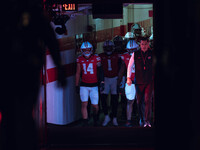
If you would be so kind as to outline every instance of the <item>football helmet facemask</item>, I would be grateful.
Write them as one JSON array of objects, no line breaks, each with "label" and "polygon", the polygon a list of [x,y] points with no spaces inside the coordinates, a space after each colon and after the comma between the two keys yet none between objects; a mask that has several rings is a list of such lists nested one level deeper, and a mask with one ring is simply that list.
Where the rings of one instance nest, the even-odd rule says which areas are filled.
[{"label": "football helmet facemask", "polygon": [[111,41],[110,40],[106,40],[103,45],[103,49],[104,51],[107,55],[111,55],[113,53],[114,49],[114,43]]},{"label": "football helmet facemask", "polygon": [[131,40],[127,43],[126,48],[126,49],[130,55],[134,54],[132,53],[138,50],[139,49],[139,45],[133,40]]},{"label": "football helmet facemask", "polygon": [[87,57],[89,57],[93,52],[93,47],[91,43],[87,41],[85,42],[83,42],[80,48],[83,55]]}]

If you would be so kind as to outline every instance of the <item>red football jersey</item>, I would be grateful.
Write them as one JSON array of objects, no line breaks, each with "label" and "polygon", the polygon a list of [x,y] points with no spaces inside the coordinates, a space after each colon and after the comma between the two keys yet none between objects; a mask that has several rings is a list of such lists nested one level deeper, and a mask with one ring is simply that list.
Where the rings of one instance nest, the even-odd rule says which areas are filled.
[{"label": "red football jersey", "polygon": [[[126,68],[128,68],[128,64],[131,57],[131,55],[127,52],[121,55],[121,59],[125,62],[126,66]],[[131,77],[131,80],[134,81],[135,75],[135,65],[133,65]]]},{"label": "red football jersey", "polygon": [[101,62],[101,58],[97,55],[93,55],[88,59],[87,59],[81,55],[81,57],[80,55],[77,59],[77,63],[80,63],[82,75],[82,82],[87,83],[96,83],[98,82],[97,75],[97,63],[100,62]]},{"label": "red football jersey", "polygon": [[119,67],[118,64],[119,66],[118,62],[120,57],[119,54],[114,53],[109,56],[104,53],[102,53],[98,55],[101,57],[101,62],[103,67],[104,75],[105,77],[109,77],[109,78],[118,76]]}]

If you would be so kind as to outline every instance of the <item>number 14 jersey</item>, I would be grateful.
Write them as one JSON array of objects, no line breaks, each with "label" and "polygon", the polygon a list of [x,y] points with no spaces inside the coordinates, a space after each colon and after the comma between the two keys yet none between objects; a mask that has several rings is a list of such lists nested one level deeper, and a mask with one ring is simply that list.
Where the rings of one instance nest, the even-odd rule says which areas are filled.
[{"label": "number 14 jersey", "polygon": [[80,63],[82,76],[82,82],[87,83],[96,83],[98,82],[97,73],[97,63],[100,62],[101,62],[101,58],[97,55],[95,55],[97,54],[93,55],[88,59],[87,59],[84,57],[82,55],[77,58],[77,63]]}]

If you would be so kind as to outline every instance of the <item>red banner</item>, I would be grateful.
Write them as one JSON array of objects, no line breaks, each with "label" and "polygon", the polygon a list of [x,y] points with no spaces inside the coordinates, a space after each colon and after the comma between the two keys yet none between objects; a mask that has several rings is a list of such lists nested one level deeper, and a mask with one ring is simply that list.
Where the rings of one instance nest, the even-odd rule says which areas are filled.
[{"label": "red banner", "polygon": [[149,17],[153,17],[153,10],[149,10]]}]

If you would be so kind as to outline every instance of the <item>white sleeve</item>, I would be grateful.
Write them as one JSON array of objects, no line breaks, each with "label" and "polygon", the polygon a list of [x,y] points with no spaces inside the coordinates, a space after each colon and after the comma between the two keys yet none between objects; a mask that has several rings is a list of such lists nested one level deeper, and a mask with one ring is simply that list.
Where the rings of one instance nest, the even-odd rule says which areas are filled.
[{"label": "white sleeve", "polygon": [[131,76],[132,70],[134,63],[134,53],[133,53],[129,61],[128,67],[127,70],[127,78],[130,78]]}]

